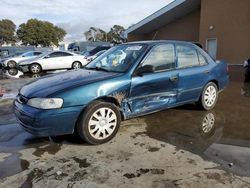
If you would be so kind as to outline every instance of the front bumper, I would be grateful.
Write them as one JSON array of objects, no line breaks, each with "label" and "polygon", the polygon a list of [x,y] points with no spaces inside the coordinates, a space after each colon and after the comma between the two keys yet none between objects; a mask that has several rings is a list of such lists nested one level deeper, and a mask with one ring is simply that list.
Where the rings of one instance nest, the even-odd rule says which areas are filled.
[{"label": "front bumper", "polygon": [[72,134],[74,131],[75,126],[78,118],[81,112],[84,108],[83,106],[70,107],[66,108],[57,109],[49,110],[45,110],[37,109],[20,102],[19,100],[15,100],[14,103],[14,112],[20,124],[23,128],[25,130],[30,133],[34,135],[41,136],[55,136],[59,135]]},{"label": "front bumper", "polygon": [[29,72],[29,65],[19,65],[18,68],[20,70],[23,72]]}]

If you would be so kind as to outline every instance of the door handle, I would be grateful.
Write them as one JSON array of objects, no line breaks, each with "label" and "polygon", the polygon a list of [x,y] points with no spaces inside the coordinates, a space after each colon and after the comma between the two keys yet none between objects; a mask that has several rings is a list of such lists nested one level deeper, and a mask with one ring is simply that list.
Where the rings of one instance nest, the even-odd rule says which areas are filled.
[{"label": "door handle", "polygon": [[203,72],[205,74],[209,74],[210,72],[211,71],[207,70]]},{"label": "door handle", "polygon": [[170,81],[174,82],[178,81],[178,76],[172,76],[171,78],[170,76]]}]

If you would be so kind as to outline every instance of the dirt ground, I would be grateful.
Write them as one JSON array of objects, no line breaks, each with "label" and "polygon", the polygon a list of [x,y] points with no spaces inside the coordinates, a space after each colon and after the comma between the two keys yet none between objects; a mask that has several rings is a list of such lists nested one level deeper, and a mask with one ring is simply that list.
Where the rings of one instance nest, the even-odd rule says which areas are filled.
[{"label": "dirt ground", "polygon": [[[220,94],[218,103],[215,109],[208,112],[198,110],[194,104],[187,105],[177,108],[160,112],[140,118],[130,120],[123,123],[116,137],[108,143],[97,146],[89,146],[72,136],[65,136],[49,138],[41,138],[35,137],[23,131],[17,123],[12,112],[12,101],[21,86],[34,78],[12,78],[2,75],[0,82],[0,187],[8,188],[53,187],[92,187],[119,187],[123,188],[138,187],[152,187],[161,188],[184,187],[196,188],[215,187],[236,187],[250,187],[250,133],[249,129],[250,123],[250,88],[249,83],[244,83],[244,74],[243,67],[230,67],[231,82],[227,89]],[[207,121],[210,126],[203,127]]]}]

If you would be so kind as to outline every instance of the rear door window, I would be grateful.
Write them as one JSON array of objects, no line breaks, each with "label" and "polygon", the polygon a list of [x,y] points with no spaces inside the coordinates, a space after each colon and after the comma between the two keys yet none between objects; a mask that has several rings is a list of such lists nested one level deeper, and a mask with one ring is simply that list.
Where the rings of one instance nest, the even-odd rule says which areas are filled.
[{"label": "rear door window", "polygon": [[61,52],[54,52],[48,55],[49,57],[50,58],[54,58],[63,56],[61,54]]},{"label": "rear door window", "polygon": [[61,52],[61,56],[72,56],[72,54],[65,52]]},{"label": "rear door window", "polygon": [[178,68],[182,68],[195,66],[199,66],[200,64],[198,56],[196,49],[192,47],[187,45],[183,45],[177,44],[176,46],[177,58],[178,64]]},{"label": "rear door window", "polygon": [[198,51],[198,56],[200,65],[203,66],[208,64],[206,58],[199,52]]}]

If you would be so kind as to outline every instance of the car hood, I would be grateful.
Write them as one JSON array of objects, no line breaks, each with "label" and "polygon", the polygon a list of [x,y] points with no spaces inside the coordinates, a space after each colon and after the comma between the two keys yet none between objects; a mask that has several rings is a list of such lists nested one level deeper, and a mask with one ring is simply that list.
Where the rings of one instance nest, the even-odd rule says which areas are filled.
[{"label": "car hood", "polygon": [[20,90],[20,94],[28,98],[41,97],[46,97],[51,95],[55,93],[61,92],[70,88],[72,88],[85,85],[99,81],[119,76],[121,73],[108,72],[98,71],[92,70],[81,69],[77,70],[74,70],[47,76],[40,78],[26,85]]}]

